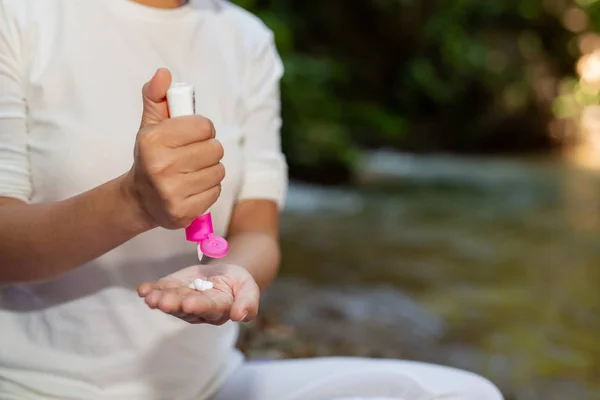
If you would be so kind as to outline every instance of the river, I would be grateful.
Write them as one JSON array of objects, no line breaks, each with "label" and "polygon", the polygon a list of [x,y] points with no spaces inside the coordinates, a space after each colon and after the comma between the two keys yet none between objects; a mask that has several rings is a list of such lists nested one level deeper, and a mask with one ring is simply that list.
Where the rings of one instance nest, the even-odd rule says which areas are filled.
[{"label": "river", "polygon": [[509,400],[600,400],[600,177],[553,159],[465,159],[450,157],[423,157],[377,153],[366,159],[356,175],[356,184],[350,187],[328,188],[292,183],[282,222],[283,269],[280,278],[263,297],[262,314],[281,324],[261,346],[272,349],[260,356],[291,357],[309,355],[359,355],[415,359],[447,364],[481,373],[499,385]]}]

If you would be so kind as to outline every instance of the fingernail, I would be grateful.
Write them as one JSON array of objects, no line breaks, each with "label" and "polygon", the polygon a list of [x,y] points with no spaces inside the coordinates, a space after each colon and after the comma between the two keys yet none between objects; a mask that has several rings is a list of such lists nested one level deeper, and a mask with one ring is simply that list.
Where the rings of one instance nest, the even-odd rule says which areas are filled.
[{"label": "fingernail", "polygon": [[244,321],[248,315],[248,312],[245,312],[242,317],[240,321]]}]

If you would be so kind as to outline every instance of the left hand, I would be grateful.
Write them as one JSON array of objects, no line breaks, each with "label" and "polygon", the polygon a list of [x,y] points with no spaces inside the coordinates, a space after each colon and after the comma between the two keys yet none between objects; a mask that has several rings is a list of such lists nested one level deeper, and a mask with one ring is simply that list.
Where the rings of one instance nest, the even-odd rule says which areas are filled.
[{"label": "left hand", "polygon": [[[213,265],[196,265],[185,268],[163,278],[154,283],[143,283],[138,288],[138,294],[145,299],[146,304],[153,309],[158,309],[193,324],[205,323],[215,325],[221,325],[230,320],[249,322],[255,318],[258,311],[260,292],[258,287],[251,274],[245,269],[239,266],[230,264],[217,264]],[[197,291],[187,286],[197,278],[210,281],[214,284],[214,288],[204,291]]]}]

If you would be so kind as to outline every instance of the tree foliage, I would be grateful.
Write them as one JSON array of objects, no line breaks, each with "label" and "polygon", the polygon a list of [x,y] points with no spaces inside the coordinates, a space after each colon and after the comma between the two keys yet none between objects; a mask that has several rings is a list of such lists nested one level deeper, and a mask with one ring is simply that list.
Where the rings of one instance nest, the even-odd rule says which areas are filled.
[{"label": "tree foliage", "polygon": [[575,33],[565,27],[565,14],[574,6],[581,7],[596,25],[600,19],[596,0],[556,0],[514,0],[492,1],[470,0],[338,0],[318,1],[278,0],[238,0],[234,2],[258,15],[273,31],[286,68],[282,86],[284,124],[283,143],[293,175],[309,174],[313,171],[327,169],[330,174],[316,174],[322,178],[343,177],[343,171],[353,163],[360,148],[384,147],[421,152],[520,152],[546,149],[556,144],[549,135],[547,127],[552,115],[552,104],[563,77],[573,75],[578,52]]}]

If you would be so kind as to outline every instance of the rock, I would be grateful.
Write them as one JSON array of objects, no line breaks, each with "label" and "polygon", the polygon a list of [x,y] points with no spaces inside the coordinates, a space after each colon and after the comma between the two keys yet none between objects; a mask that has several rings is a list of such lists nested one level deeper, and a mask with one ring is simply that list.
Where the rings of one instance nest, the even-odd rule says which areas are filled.
[{"label": "rock", "polygon": [[301,335],[318,337],[319,343],[340,346],[350,347],[362,353],[377,354],[384,356],[398,356],[409,352],[431,348],[441,339],[445,331],[445,326],[441,319],[429,313],[408,296],[394,287],[381,285],[376,286],[316,287],[302,281],[290,279],[279,279],[263,296],[261,312],[273,313],[280,316],[282,323],[294,327]]}]

